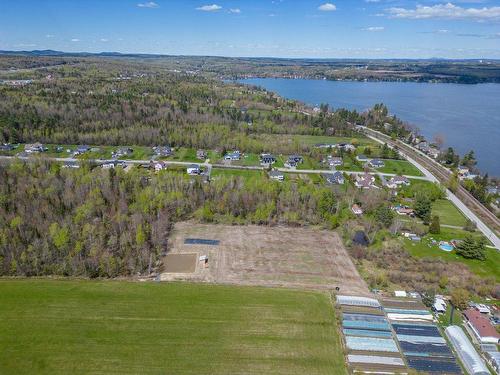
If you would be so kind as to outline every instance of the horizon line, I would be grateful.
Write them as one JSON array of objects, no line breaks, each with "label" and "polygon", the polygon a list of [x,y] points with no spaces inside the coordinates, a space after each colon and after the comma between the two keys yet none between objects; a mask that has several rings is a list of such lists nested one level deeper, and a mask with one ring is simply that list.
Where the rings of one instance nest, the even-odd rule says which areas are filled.
[{"label": "horizon line", "polygon": [[[75,51],[65,51],[49,49],[17,50],[6,50],[0,49],[0,55],[9,55],[33,53],[41,53],[41,56],[50,57],[60,55],[90,55],[111,57],[128,56],[174,57],[210,57],[223,58],[246,59],[270,59],[293,60],[411,60],[438,60],[461,61],[479,60],[496,61],[500,61],[500,58],[476,57],[457,58],[447,57],[289,57],[267,56],[239,56],[217,55],[195,54],[173,54],[157,53],[135,52],[99,51],[101,52]],[[43,55],[44,52],[50,52],[55,53],[52,55]]]}]

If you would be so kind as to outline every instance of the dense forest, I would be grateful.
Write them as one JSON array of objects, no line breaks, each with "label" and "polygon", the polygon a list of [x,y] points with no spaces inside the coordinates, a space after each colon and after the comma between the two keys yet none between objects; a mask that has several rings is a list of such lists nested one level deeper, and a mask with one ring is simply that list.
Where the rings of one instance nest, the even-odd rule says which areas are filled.
[{"label": "dense forest", "polygon": [[258,152],[271,147],[264,140],[252,141],[258,134],[279,134],[352,135],[352,124],[360,120],[361,116],[357,113],[344,110],[325,112],[312,116],[300,103],[280,98],[273,94],[257,88],[227,84],[201,76],[166,71],[151,65],[141,65],[136,62],[92,61],[49,68],[45,72],[37,71],[42,77],[31,84],[20,87],[0,86],[0,142],[32,142],[104,145],[147,145],[168,144],[175,146],[210,148],[238,148]]},{"label": "dense forest", "polygon": [[239,224],[253,223],[271,225],[280,223],[292,225],[313,224],[336,225],[332,215],[336,212],[335,198],[331,190],[306,184],[284,183],[269,183],[266,177],[247,179],[235,177],[220,177],[208,184],[187,176],[182,171],[153,174],[147,170],[137,167],[128,172],[118,169],[105,170],[88,166],[78,169],[63,169],[60,165],[43,161],[29,164],[17,162],[0,166],[0,228],[0,275],[78,275],[110,277],[150,272],[166,249],[167,241],[172,223],[195,216],[203,221]]}]

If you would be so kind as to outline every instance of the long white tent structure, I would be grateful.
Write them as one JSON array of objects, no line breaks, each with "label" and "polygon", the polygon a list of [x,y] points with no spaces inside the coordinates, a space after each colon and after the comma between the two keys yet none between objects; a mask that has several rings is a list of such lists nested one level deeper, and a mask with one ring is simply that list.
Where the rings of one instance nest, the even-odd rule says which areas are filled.
[{"label": "long white tent structure", "polygon": [[491,375],[486,365],[479,355],[470,341],[463,331],[459,326],[448,326],[445,331],[457,354],[465,368],[470,375]]}]

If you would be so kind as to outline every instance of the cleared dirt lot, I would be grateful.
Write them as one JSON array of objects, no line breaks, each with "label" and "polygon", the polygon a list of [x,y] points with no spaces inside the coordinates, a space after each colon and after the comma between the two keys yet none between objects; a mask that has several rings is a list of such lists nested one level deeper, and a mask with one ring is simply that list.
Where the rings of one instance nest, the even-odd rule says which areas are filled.
[{"label": "cleared dirt lot", "polygon": [[[368,290],[348,255],[338,235],[334,232],[300,228],[252,226],[231,226],[200,224],[192,222],[184,222],[176,224],[169,241],[169,254],[179,254],[196,253],[200,256],[207,255],[209,259],[208,266],[198,261],[195,272],[189,274],[161,273],[161,280],[189,280],[207,282],[247,285],[278,286],[313,289],[333,289],[339,286],[341,294],[351,293],[361,295],[368,294]],[[220,240],[219,245],[195,245],[183,243],[188,238]]]}]

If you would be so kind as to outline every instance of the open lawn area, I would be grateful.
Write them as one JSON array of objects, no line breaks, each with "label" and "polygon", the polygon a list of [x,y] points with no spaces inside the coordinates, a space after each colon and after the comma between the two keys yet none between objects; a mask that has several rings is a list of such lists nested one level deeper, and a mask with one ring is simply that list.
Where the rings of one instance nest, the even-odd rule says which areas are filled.
[{"label": "open lawn area", "polygon": [[466,219],[464,216],[456,207],[451,201],[444,199],[440,199],[435,201],[432,205],[432,215],[439,215],[441,224],[457,226],[463,227],[466,223]]},{"label": "open lawn area", "polygon": [[0,280],[0,374],[7,374],[265,374],[346,374],[336,321],[329,296],[326,292],[312,292],[265,288],[206,285],[186,283],[138,283],[122,281],[52,281],[38,280]]},{"label": "open lawn area", "polygon": [[[449,228],[441,228],[441,234],[426,235],[421,242],[413,242],[407,239],[402,239],[405,247],[413,256],[420,257],[439,257],[446,261],[455,262],[460,262],[467,265],[471,271],[482,277],[493,277],[500,282],[500,253],[496,249],[486,248],[486,261],[470,259],[466,259],[456,254],[455,250],[448,252],[442,250],[436,245],[431,245],[429,242],[431,237],[437,241],[448,241],[452,239],[463,239],[468,232],[461,230]],[[480,234],[474,234],[476,237]]]},{"label": "open lawn area", "polygon": [[391,173],[400,175],[419,176],[423,176],[423,174],[413,165],[409,162],[405,160],[392,160],[384,159],[385,166],[381,168],[377,168],[376,170],[383,173]]},{"label": "open lawn area", "polygon": [[322,143],[327,144],[347,143],[351,143],[357,145],[376,145],[376,143],[372,140],[370,138],[360,137],[353,138],[349,137],[322,136],[309,135],[297,135],[293,136],[293,141],[298,141],[299,143],[304,145],[311,146]]},{"label": "open lawn area", "polygon": [[263,171],[256,170],[240,169],[231,169],[217,168],[213,168],[211,173],[211,177],[214,178],[218,176],[237,176],[246,178],[250,178],[261,177],[265,175]]}]

